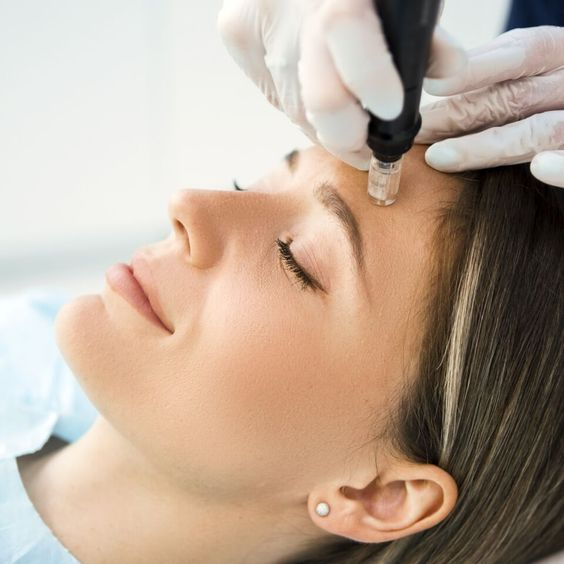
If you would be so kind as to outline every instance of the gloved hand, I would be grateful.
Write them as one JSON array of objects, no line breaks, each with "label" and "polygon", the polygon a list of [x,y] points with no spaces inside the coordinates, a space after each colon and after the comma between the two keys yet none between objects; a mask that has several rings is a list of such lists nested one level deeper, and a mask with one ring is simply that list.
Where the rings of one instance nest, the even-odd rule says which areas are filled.
[{"label": "gloved hand", "polygon": [[[362,170],[367,170],[371,153],[366,144],[369,116],[363,107],[382,119],[392,119],[398,116],[403,107],[403,91],[400,78],[395,68],[371,0],[225,0],[218,19],[219,32],[230,54],[273,105],[285,113],[314,143],[319,143],[340,159]],[[451,76],[465,65],[465,52],[442,30],[438,27],[434,36],[428,77]]]},{"label": "gloved hand", "polygon": [[428,165],[445,172],[451,172],[526,162],[531,161],[531,171],[540,181],[564,188],[564,150],[564,131],[564,27],[542,26],[534,28],[513,30],[503,34],[487,44],[470,52],[468,66],[458,77],[444,80],[425,80],[425,91],[435,95],[456,95],[428,105],[421,110],[423,126],[415,142],[430,143],[445,139],[431,146],[425,154]]}]

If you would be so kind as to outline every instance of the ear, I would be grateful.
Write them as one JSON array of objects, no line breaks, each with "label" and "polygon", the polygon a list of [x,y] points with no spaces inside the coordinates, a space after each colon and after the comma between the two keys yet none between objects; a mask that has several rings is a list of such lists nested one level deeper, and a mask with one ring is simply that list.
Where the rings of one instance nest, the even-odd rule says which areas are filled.
[{"label": "ear", "polygon": [[[416,463],[390,458],[383,467],[378,466],[378,474],[375,478],[375,470],[361,472],[349,479],[347,485],[339,484],[325,484],[311,492],[308,499],[308,506],[311,518],[317,526],[333,534],[349,538],[359,542],[372,543],[384,542],[402,538],[429,528],[439,523],[448,515],[455,505],[458,494],[456,483],[449,473],[434,465]],[[326,502],[330,507],[329,514],[323,517],[316,513],[315,508],[319,502]]]}]

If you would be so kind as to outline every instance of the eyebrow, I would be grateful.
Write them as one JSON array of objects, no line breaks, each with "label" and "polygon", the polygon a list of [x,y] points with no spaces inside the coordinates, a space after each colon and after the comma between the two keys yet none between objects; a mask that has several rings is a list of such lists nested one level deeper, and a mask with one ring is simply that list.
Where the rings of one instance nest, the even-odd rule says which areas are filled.
[{"label": "eyebrow", "polygon": [[[358,272],[363,273],[365,269],[364,254],[364,243],[360,229],[356,218],[348,204],[342,197],[334,186],[328,182],[323,182],[314,189],[314,194],[316,198],[323,206],[328,211],[337,219],[349,242]],[[296,170],[298,158],[300,154],[298,150],[293,150],[284,157],[289,169],[292,173]]]}]

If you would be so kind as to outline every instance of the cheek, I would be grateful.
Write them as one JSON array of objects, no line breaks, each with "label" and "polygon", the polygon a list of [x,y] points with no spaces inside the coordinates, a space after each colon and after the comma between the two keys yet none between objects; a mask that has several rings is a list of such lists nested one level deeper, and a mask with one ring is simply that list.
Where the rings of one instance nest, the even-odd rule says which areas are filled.
[{"label": "cheek", "polygon": [[[320,469],[326,473],[353,445],[361,424],[358,394],[354,392],[353,368],[340,360],[339,346],[330,346],[325,329],[329,323],[321,306],[313,297],[304,295],[293,299],[284,291],[278,293],[257,291],[256,285],[236,284],[232,278],[233,286],[215,288],[206,308],[198,338],[177,357],[173,387],[159,390],[172,416],[162,424],[172,426],[163,434],[170,456],[207,468],[207,477],[214,480],[218,492],[223,481],[240,492],[280,487],[281,479],[307,480],[306,468],[313,479],[318,479]],[[290,294],[299,291],[290,287]],[[162,437],[158,445],[164,446]]]},{"label": "cheek", "polygon": [[365,438],[365,395],[360,376],[351,361],[350,346],[341,327],[313,297],[294,288],[271,284],[258,286],[241,276],[228,278],[210,289],[196,324],[178,340],[173,337],[157,339],[124,308],[110,296],[84,296],[64,306],[57,319],[57,339],[64,356],[92,401],[108,421],[149,457],[177,479],[197,483],[206,496],[255,495],[270,493],[294,480],[299,490],[337,468],[349,451]]}]

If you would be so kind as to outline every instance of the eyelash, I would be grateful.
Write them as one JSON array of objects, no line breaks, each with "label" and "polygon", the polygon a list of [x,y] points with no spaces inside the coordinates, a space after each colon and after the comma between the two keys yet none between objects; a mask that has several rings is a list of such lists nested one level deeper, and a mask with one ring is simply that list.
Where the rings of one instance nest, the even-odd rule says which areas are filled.
[{"label": "eyelash", "polygon": [[[285,269],[293,273],[302,290],[315,289],[317,286],[316,282],[299,266],[290,248],[292,241],[286,242],[278,238],[276,239],[280,260],[281,260]],[[234,190],[241,191],[246,191],[246,189],[241,188],[235,179],[232,181]]]},{"label": "eyelash", "polygon": [[276,241],[278,248],[280,258],[283,263],[285,268],[293,273],[300,285],[300,289],[305,290],[310,289],[314,289],[318,286],[303,269],[298,265],[290,248],[291,240],[287,242],[277,239]]},{"label": "eyelash", "polygon": [[233,179],[232,182],[234,190],[241,191],[245,191],[247,190],[240,187],[235,179]]}]

